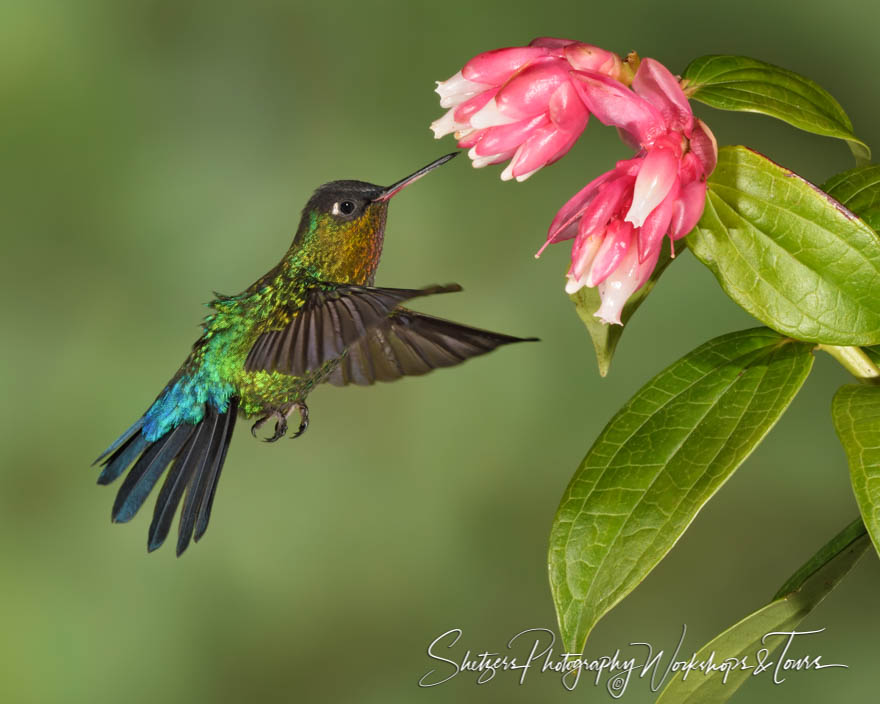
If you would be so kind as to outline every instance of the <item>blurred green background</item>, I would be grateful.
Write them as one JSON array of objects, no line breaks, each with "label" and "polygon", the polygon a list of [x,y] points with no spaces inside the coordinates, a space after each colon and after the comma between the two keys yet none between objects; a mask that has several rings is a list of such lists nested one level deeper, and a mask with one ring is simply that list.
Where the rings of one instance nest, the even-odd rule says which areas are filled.
[{"label": "blurred green background", "polygon": [[[610,699],[587,683],[569,695],[552,676],[531,677],[523,687],[509,674],[479,688],[466,674],[438,688],[418,689],[416,682],[433,665],[424,652],[431,639],[454,627],[463,628],[462,650],[502,650],[508,638],[527,627],[556,627],[546,576],[546,542],[554,511],[573,470],[611,414],[649,377],[709,337],[753,325],[688,253],[675,264],[630,325],[607,380],[598,378],[589,339],[562,290],[568,252],[564,244],[533,260],[553,213],[571,194],[626,153],[611,131],[594,122],[569,157],[523,184],[501,183],[497,166],[475,173],[463,158],[433,174],[393,202],[378,283],[397,287],[459,281],[466,292],[419,305],[420,309],[480,326],[543,338],[427,377],[374,388],[322,388],[310,398],[313,426],[297,442],[257,443],[239,423],[206,538],[178,561],[169,546],[148,557],[145,546],[152,504],[131,524],[113,527],[108,520],[115,489],[97,488],[90,461],[144,410],[187,353],[212,290],[237,293],[274,264],[289,244],[301,208],[314,186],[341,177],[389,183],[455,147],[450,138],[434,144],[427,124],[441,113],[431,88],[480,50],[526,42],[536,35],[567,36],[660,59],[675,71],[703,53],[742,53],[795,69],[829,87],[848,110],[860,136],[879,149],[876,28],[880,13],[874,2],[735,3],[448,2],[182,2],[178,0],[4,0],[0,5],[0,264],[5,342],[0,361],[0,552],[0,701],[11,702],[339,701],[344,702],[545,702]],[[686,622],[690,651],[767,600],[796,567],[856,515],[845,462],[828,417],[831,395],[847,376],[822,356],[810,380],[781,423],[703,512],[666,560],[595,631],[588,650],[599,655],[641,640],[671,650]],[[804,673],[776,687],[764,676],[746,684],[737,702],[867,701],[877,686],[878,561],[872,553],[803,625],[828,630],[808,648],[850,669]],[[722,143],[747,143],[817,182],[853,165],[845,144],[801,134],[768,118],[717,113],[697,106]],[[633,682],[624,701],[652,701],[646,682]]]}]

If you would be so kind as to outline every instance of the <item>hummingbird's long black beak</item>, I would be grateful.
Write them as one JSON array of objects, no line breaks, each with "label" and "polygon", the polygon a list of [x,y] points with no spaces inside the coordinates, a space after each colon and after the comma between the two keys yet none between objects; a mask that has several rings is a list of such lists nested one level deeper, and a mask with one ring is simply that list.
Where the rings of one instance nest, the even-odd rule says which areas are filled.
[{"label": "hummingbird's long black beak", "polygon": [[373,199],[374,202],[380,202],[388,200],[405,187],[419,179],[432,170],[446,163],[459,154],[459,152],[453,152],[442,157],[434,161],[403,179],[384,189],[379,196]]}]

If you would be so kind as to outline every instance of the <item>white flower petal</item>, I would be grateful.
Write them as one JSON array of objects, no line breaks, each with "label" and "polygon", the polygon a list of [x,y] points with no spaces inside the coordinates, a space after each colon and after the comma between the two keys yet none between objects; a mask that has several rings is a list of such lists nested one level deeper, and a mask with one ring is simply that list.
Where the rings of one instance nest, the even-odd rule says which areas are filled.
[{"label": "white flower petal", "polygon": [[677,173],[679,161],[670,149],[661,149],[649,150],[641,165],[635,181],[632,204],[624,219],[635,227],[641,227],[649,215],[667,196],[675,180]]},{"label": "white flower petal", "polygon": [[500,112],[494,98],[491,98],[483,108],[471,116],[470,123],[474,128],[483,128],[511,124],[519,120],[505,115]]},{"label": "white flower petal", "polygon": [[514,150],[485,156],[476,155],[475,146],[469,150],[468,155],[471,160],[474,168],[482,168],[489,165],[499,163],[508,159],[514,154]]},{"label": "white flower petal", "polygon": [[464,126],[455,122],[454,115],[454,108],[449,110],[440,118],[431,123],[430,128],[434,133],[435,139],[439,139],[458,130]]},{"label": "white flower petal", "polygon": [[516,150],[513,155],[510,162],[507,166],[502,172],[500,176],[502,181],[508,181],[513,179],[513,165],[517,160],[523,148],[522,143]]},{"label": "white flower petal", "polygon": [[541,167],[535,169],[526,173],[520,175],[516,177],[516,182],[523,182],[538,171],[539,171]]},{"label": "white flower petal", "polygon": [[627,301],[634,292],[638,290],[654,269],[657,259],[657,253],[640,264],[638,258],[638,246],[632,246],[618,266],[598,288],[601,299],[601,305],[594,315],[606,324],[622,325],[621,316],[622,310]]},{"label": "white flower petal", "polygon": [[575,293],[581,288],[585,286],[585,279],[577,279],[571,275],[567,275],[567,281],[565,287],[565,291],[569,296]]},{"label": "white flower petal", "polygon": [[465,79],[460,71],[446,81],[438,82],[435,91],[441,98],[440,102],[441,106],[447,108],[456,106],[468,99],[491,87],[486,84],[478,83]]}]

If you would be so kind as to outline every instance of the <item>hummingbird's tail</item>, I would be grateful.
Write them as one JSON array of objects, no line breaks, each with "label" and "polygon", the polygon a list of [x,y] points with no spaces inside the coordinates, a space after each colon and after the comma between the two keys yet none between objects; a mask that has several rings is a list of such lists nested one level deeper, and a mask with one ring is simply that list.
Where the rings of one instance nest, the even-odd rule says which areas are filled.
[{"label": "hummingbird's tail", "polygon": [[220,410],[211,399],[201,406],[203,412],[199,420],[184,420],[158,434],[149,414],[177,387],[166,389],[151,409],[134,424],[94,461],[101,462],[103,469],[98,479],[98,484],[110,484],[132,466],[118,492],[112,511],[112,522],[127,522],[137,513],[165,470],[170,467],[156,503],[148,539],[148,550],[152,551],[161,546],[167,537],[177,508],[185,494],[179,525],[179,533],[176,552],[178,556],[186,549],[192,538],[198,542],[207,528],[217,485],[234,428],[238,406],[238,398],[233,396],[228,399],[225,410]]}]

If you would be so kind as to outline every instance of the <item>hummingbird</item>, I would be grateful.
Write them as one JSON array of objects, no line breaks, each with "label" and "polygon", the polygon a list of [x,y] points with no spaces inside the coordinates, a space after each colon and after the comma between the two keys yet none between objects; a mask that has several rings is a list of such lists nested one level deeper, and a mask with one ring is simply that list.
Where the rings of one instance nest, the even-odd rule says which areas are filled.
[{"label": "hummingbird", "polygon": [[207,529],[217,486],[238,415],[253,420],[252,435],[268,422],[274,420],[274,433],[264,440],[273,443],[287,434],[289,417],[297,411],[300,423],[292,438],[302,436],[309,424],[308,396],[320,383],[369,385],[427,373],[437,368],[453,366],[507,344],[532,340],[482,330],[409,310],[401,304],[418,297],[462,291],[457,283],[409,289],[374,287],[374,278],[382,251],[389,199],[409,185],[456,156],[456,152],[438,159],[387,188],[356,180],[334,181],[320,186],[306,203],[292,244],[280,262],[239,295],[216,294],[199,336],[185,361],[145,413],[93,462],[103,466],[97,484],[108,485],[128,470],[116,496],[111,515],[112,522],[127,522],[134,517],[164,473],[165,479],[158,494],[148,535],[148,553],[165,542],[181,502],[176,553],[181,556],[192,540],[198,541]]}]

